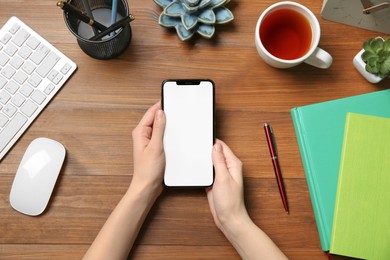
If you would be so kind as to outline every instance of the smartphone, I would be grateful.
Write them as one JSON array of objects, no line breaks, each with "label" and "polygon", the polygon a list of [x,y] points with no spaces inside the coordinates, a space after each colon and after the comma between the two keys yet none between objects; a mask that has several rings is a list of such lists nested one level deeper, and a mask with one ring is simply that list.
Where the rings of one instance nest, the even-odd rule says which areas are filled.
[{"label": "smartphone", "polygon": [[211,80],[201,79],[182,79],[178,80],[165,80],[162,85],[162,109],[164,110],[166,118],[166,124],[163,141],[166,158],[166,165],[164,177],[164,182],[166,186],[175,187],[203,187],[212,186],[214,179],[214,169],[212,161],[212,150],[214,142],[215,102],[215,89],[214,84]]}]

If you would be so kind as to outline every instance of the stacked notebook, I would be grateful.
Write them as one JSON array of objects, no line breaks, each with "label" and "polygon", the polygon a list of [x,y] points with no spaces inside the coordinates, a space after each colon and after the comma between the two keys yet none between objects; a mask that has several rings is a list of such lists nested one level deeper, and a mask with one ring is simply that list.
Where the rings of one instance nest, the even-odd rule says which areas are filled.
[{"label": "stacked notebook", "polygon": [[[337,254],[367,259],[390,259],[390,188],[390,164],[390,127],[388,122],[390,117],[390,89],[296,108],[291,111],[297,137],[320,238],[322,249]],[[350,148],[350,136],[358,135],[352,143],[357,147]],[[353,170],[346,166],[357,166]],[[357,184],[368,184],[363,188]],[[363,129],[361,125],[367,125],[367,129]],[[369,143],[365,138],[373,139]],[[367,155],[373,155],[376,159],[371,158]],[[375,139],[383,140],[375,143]],[[381,222],[384,217],[385,223]]]}]

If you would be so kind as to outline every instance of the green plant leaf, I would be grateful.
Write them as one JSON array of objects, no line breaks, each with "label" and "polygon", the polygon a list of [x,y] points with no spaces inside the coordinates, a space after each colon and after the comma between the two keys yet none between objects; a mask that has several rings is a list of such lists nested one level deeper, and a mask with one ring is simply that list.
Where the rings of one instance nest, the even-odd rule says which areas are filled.
[{"label": "green plant leaf", "polygon": [[377,75],[379,71],[380,70],[376,67],[371,67],[368,63],[366,66],[366,71],[367,71],[373,74]]},{"label": "green plant leaf", "polygon": [[373,53],[375,53],[375,52],[371,46],[370,42],[371,40],[371,39],[368,41],[363,43],[363,47],[365,51]]},{"label": "green plant leaf", "polygon": [[367,61],[367,65],[368,64],[372,67],[376,66],[377,62],[378,64],[379,57],[375,56],[372,56],[374,57],[370,57]]},{"label": "green plant leaf", "polygon": [[382,78],[387,77],[388,71],[384,66],[382,66],[379,71],[379,74]]},{"label": "green plant leaf", "polygon": [[381,38],[377,38],[373,39],[373,40],[371,44],[373,50],[377,53],[383,48],[383,39]]},{"label": "green plant leaf", "polygon": [[377,56],[375,53],[368,51],[364,51],[362,55],[361,56],[362,60],[365,62],[367,62],[369,58]]},{"label": "green plant leaf", "polygon": [[386,60],[383,62],[381,70],[386,77],[390,77],[390,56],[388,56]]},{"label": "green plant leaf", "polygon": [[383,48],[385,51],[389,51],[390,53],[390,37],[388,37],[384,42]]},{"label": "green plant leaf", "polygon": [[378,62],[379,58],[377,57],[372,57],[368,59],[366,66],[366,70],[371,73],[376,74],[378,73],[380,68],[380,64]]}]

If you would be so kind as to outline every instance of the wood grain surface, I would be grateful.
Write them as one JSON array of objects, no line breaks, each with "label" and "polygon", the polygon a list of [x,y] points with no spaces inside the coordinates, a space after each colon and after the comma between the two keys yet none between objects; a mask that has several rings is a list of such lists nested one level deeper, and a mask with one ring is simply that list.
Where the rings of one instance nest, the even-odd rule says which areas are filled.
[{"label": "wood grain surface", "polygon": [[[119,58],[104,61],[91,58],[80,49],[75,38],[65,25],[62,13],[54,0],[1,0],[0,5],[0,25],[4,24],[13,15],[21,19],[75,62],[79,68],[66,84],[0,163],[0,259],[80,259],[131,182],[133,168],[131,132],[149,106],[160,100],[162,80],[170,78],[210,78],[216,83],[217,137],[225,141],[244,163],[245,197],[247,208],[254,222],[268,234],[290,259],[328,259],[321,249],[311,203],[290,113],[290,108],[380,90],[389,86],[389,79],[375,85],[368,83],[353,67],[352,60],[364,40],[381,34],[324,20],[320,15],[322,0],[303,0],[297,1],[309,7],[320,21],[322,32],[320,46],[334,57],[333,65],[327,70],[318,69],[305,64],[286,70],[275,69],[265,64],[257,53],[254,41],[254,32],[257,20],[262,11],[276,1],[264,0],[233,0],[227,5],[236,18],[232,23],[217,26],[215,37],[211,40],[196,37],[188,42],[181,42],[175,32],[159,26],[157,20],[162,9],[151,0],[129,0],[130,11],[136,18],[131,24],[133,37],[129,47]],[[239,259],[239,255],[215,226],[208,205],[204,190],[172,190],[166,189],[149,214],[129,258],[134,259]],[[9,203],[9,193],[16,170],[29,143],[41,135],[64,143],[67,150],[67,157],[48,207],[44,214],[38,217],[27,217],[12,209]],[[274,129],[291,214],[285,214],[276,182],[262,125],[268,121]]]}]

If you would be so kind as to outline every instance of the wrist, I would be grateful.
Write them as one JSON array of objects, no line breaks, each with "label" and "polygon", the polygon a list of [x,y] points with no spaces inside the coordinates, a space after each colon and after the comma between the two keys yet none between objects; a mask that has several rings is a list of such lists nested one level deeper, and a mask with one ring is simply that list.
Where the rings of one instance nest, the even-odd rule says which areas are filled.
[{"label": "wrist", "polygon": [[126,193],[126,196],[129,196],[147,205],[152,205],[156,200],[161,193],[162,191],[162,185],[158,186],[159,185],[154,185],[142,183],[137,182],[133,180],[130,185]]},{"label": "wrist", "polygon": [[287,259],[284,255],[276,245],[251,219],[248,214],[233,219],[229,224],[224,226],[223,232],[226,237],[238,252],[242,259]]},{"label": "wrist", "polygon": [[234,215],[229,218],[222,221],[221,220],[221,225],[220,229],[229,240],[231,240],[231,238],[237,237],[241,231],[242,233],[244,229],[245,230],[250,226],[254,224],[246,211],[246,210],[240,214]]}]

